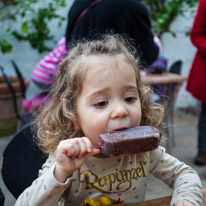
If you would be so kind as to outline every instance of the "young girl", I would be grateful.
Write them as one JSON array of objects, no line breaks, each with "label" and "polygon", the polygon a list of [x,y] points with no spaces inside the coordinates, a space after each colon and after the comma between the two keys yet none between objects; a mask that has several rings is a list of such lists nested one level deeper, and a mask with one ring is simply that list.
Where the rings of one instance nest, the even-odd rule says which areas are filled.
[{"label": "young girl", "polygon": [[148,177],[151,173],[174,189],[172,197],[171,205],[180,206],[201,205],[202,199],[201,182],[197,174],[193,169],[166,153],[164,148],[160,147],[153,151],[125,156],[111,157],[102,156],[100,149],[94,149],[99,142],[99,135],[104,132],[109,132],[139,126],[147,125],[158,127],[163,119],[163,108],[159,105],[151,105],[149,88],[143,85],[140,79],[138,61],[133,53],[134,49],[127,49],[125,41],[118,37],[109,35],[97,41],[78,43],[69,53],[60,65],[59,73],[50,93],[51,98],[38,119],[38,137],[43,151],[50,155],[39,174],[39,178],[34,181],[30,187],[25,190],[17,200],[16,205],[44,206],[61,205],[121,205],[144,201]]}]

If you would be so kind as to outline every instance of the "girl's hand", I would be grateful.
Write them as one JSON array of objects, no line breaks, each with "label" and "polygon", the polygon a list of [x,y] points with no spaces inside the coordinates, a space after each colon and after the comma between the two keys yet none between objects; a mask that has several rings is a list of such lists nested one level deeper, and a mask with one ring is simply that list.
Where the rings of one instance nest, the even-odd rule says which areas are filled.
[{"label": "girl's hand", "polygon": [[177,202],[173,205],[176,206],[195,206],[195,205],[188,201],[184,200],[181,200]]},{"label": "girl's hand", "polygon": [[80,137],[82,138],[77,138],[64,140],[60,142],[57,148],[56,165],[54,172],[54,175],[57,180],[58,181],[63,183],[72,173],[81,167],[88,158],[92,155],[100,153],[100,149],[94,149],[93,150],[91,141],[86,137]]}]

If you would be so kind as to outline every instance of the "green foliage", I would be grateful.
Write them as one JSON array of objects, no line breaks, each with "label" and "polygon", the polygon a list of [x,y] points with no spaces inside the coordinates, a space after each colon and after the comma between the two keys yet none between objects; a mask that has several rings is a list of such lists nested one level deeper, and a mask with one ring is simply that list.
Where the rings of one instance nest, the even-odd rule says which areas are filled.
[{"label": "green foliage", "polygon": [[[66,6],[65,0],[8,0],[4,2],[0,0],[0,51],[3,53],[7,53],[12,51],[12,39],[23,40],[29,42],[33,49],[37,49],[40,53],[42,52],[52,50],[47,45],[47,41],[53,41],[54,37],[51,33],[51,29],[49,24],[55,19],[58,23],[57,22],[58,27],[61,27],[62,23],[65,19],[65,14],[64,16],[58,15],[57,11],[61,8]],[[152,24],[154,32],[161,38],[162,34],[166,32],[170,32],[175,38],[175,33],[170,28],[171,23],[175,20],[176,17],[180,15],[184,16],[184,12],[189,8],[196,8],[198,0],[141,0],[148,8],[150,12],[151,17],[153,24]]]},{"label": "green foliage", "polygon": [[194,7],[195,9],[198,2],[198,0],[142,0],[143,3],[148,7],[152,21],[152,24],[154,32],[161,38],[162,34],[166,33],[164,32],[168,32],[171,33],[175,38],[176,34],[170,28],[171,24],[175,19],[178,15],[184,16],[184,12],[189,9],[190,9],[191,12],[194,12]]},{"label": "green foliage", "polygon": [[0,2],[0,27],[1,25],[0,31],[5,31],[0,33],[0,49],[2,53],[8,53],[12,51],[12,39],[14,38],[20,40],[28,41],[32,47],[32,48],[37,49],[40,53],[42,52],[52,50],[47,45],[47,40],[54,40],[54,36],[51,33],[51,29],[49,23],[53,21],[53,20],[57,20],[58,27],[61,27],[62,23],[65,19],[65,15],[63,16],[59,15],[57,12],[59,9],[66,6],[65,0],[12,0],[5,2]]}]

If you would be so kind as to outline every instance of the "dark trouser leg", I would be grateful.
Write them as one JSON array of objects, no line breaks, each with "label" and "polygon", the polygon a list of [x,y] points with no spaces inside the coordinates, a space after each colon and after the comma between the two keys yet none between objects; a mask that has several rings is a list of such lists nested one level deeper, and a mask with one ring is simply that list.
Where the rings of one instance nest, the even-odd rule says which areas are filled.
[{"label": "dark trouser leg", "polygon": [[198,126],[198,146],[199,152],[206,152],[206,103],[202,103],[201,113],[200,114]]},{"label": "dark trouser leg", "polygon": [[202,103],[201,113],[200,114],[198,126],[198,153],[194,161],[196,165],[205,165],[206,163],[206,103]]},{"label": "dark trouser leg", "polygon": [[0,187],[0,206],[3,206],[4,204],[5,198],[3,193]]}]

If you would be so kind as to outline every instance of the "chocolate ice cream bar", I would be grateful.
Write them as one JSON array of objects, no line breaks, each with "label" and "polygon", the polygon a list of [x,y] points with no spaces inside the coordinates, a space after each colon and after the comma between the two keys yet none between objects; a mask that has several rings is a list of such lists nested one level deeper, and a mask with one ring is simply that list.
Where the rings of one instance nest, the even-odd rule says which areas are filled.
[{"label": "chocolate ice cream bar", "polygon": [[160,131],[156,128],[149,126],[138,126],[140,127],[136,127],[123,130],[120,131],[108,132],[100,134],[100,139],[99,144],[101,148],[101,153],[107,156],[112,156],[127,155],[131,154],[144,152],[149,151],[156,149],[159,145],[161,137],[161,135]]}]

